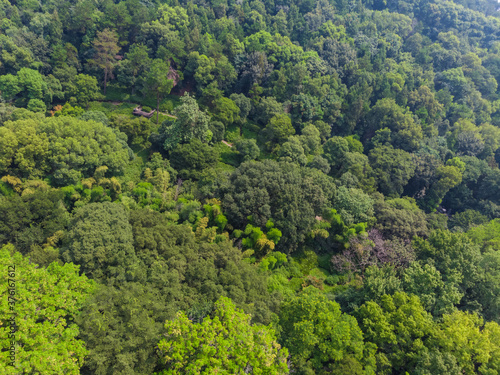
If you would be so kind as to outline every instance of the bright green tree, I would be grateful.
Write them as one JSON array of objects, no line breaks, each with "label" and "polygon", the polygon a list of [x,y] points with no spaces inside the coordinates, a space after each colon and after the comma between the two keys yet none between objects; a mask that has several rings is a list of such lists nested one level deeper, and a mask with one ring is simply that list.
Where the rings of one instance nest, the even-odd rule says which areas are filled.
[{"label": "bright green tree", "polygon": [[379,304],[373,301],[366,302],[356,311],[355,315],[365,335],[366,340],[377,345],[377,373],[383,374],[412,372],[417,358],[427,351],[425,340],[436,335],[436,327],[431,315],[425,311],[417,296],[409,296],[405,293],[397,292],[393,295],[386,295],[382,296]]},{"label": "bright green tree", "polygon": [[[16,375],[20,373],[32,373],[47,374],[51,373],[78,374],[87,353],[84,342],[78,339],[80,328],[73,322],[85,300],[95,289],[95,283],[85,277],[79,275],[79,267],[69,262],[63,266],[55,261],[46,268],[38,266],[16,251],[11,244],[0,248],[0,264],[3,271],[0,278],[2,284],[0,308],[0,320],[5,323],[0,326],[0,341],[3,348],[8,349],[15,341],[15,366],[10,365],[9,350],[0,350],[0,373],[8,375]],[[15,318],[16,332],[11,336],[11,327],[8,322]]]},{"label": "bright green tree", "polygon": [[272,117],[266,127],[269,134],[268,143],[270,148],[272,148],[273,143],[281,143],[288,139],[287,138],[295,133],[295,129],[293,128],[291,120],[289,116],[285,114],[280,114]]},{"label": "bright green tree", "polygon": [[341,312],[340,307],[337,303],[329,300],[316,288],[309,286],[297,296],[283,303],[280,312],[280,324],[282,328],[281,341],[291,352],[293,365],[303,373],[308,373],[312,370],[318,372],[325,368],[333,369],[349,360],[366,365],[365,372],[354,372],[358,374],[374,374],[375,361],[373,355],[374,345],[364,345],[363,334],[354,317]]},{"label": "bright green tree", "polygon": [[229,298],[222,297],[216,302],[213,317],[205,317],[202,322],[197,324],[190,321],[184,312],[179,312],[173,321],[167,321],[165,325],[166,337],[157,344],[164,369],[160,375],[197,373],[216,374],[244,374],[250,371],[254,374],[288,374],[287,362],[288,352],[286,348],[282,348],[276,341],[274,330],[270,326],[250,325],[250,316],[235,307]]},{"label": "bright green tree", "polygon": [[99,96],[99,89],[97,80],[95,77],[84,74],[78,74],[75,78],[75,84],[72,90],[68,91],[68,95],[75,98],[77,103],[88,108],[88,103],[93,100],[96,100]]}]

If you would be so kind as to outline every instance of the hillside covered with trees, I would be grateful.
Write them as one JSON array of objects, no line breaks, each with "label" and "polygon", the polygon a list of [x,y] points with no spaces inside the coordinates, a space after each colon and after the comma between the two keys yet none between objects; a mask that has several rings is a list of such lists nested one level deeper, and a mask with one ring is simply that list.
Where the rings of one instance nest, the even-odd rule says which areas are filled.
[{"label": "hillside covered with trees", "polygon": [[349,0],[0,0],[0,295],[0,374],[164,375],[173,374],[428,375],[500,375],[500,9],[495,0]]}]

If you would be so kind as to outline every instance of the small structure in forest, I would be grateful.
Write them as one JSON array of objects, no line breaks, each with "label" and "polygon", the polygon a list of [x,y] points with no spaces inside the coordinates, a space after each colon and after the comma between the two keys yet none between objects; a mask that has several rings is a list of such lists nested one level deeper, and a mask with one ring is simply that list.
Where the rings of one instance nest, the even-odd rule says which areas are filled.
[{"label": "small structure in forest", "polygon": [[156,111],[155,109],[151,110],[150,112],[146,112],[142,111],[142,107],[141,106],[137,106],[139,107],[134,108],[133,113],[134,115],[148,117],[146,118],[151,118]]}]

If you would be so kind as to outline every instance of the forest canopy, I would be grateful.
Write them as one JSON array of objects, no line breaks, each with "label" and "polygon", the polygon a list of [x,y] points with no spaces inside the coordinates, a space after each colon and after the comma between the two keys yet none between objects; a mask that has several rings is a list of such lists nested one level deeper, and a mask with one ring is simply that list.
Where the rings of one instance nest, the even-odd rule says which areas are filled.
[{"label": "forest canopy", "polygon": [[500,374],[500,8],[494,0],[350,1],[188,0],[0,1],[0,260],[2,267],[0,372],[7,374],[44,373],[87,374],[356,374],[371,375]]}]

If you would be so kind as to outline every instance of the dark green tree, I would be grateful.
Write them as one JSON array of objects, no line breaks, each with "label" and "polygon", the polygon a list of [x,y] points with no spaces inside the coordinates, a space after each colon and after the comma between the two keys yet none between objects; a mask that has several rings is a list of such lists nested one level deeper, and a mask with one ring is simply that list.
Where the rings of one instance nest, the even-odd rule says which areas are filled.
[{"label": "dark green tree", "polygon": [[80,265],[81,272],[102,283],[117,284],[139,277],[133,273],[132,267],[136,260],[133,244],[132,230],[128,221],[128,215],[123,205],[106,202],[104,203],[92,203],[80,208],[75,211],[62,247],[62,256],[65,261]]},{"label": "dark green tree", "polygon": [[168,74],[170,65],[166,63],[160,59],[154,59],[151,63],[148,70],[145,80],[144,88],[145,92],[153,92],[155,95],[157,104],[156,108],[157,114],[157,124],[159,121],[160,102],[164,96],[169,94],[173,86],[173,80],[168,79]]}]

